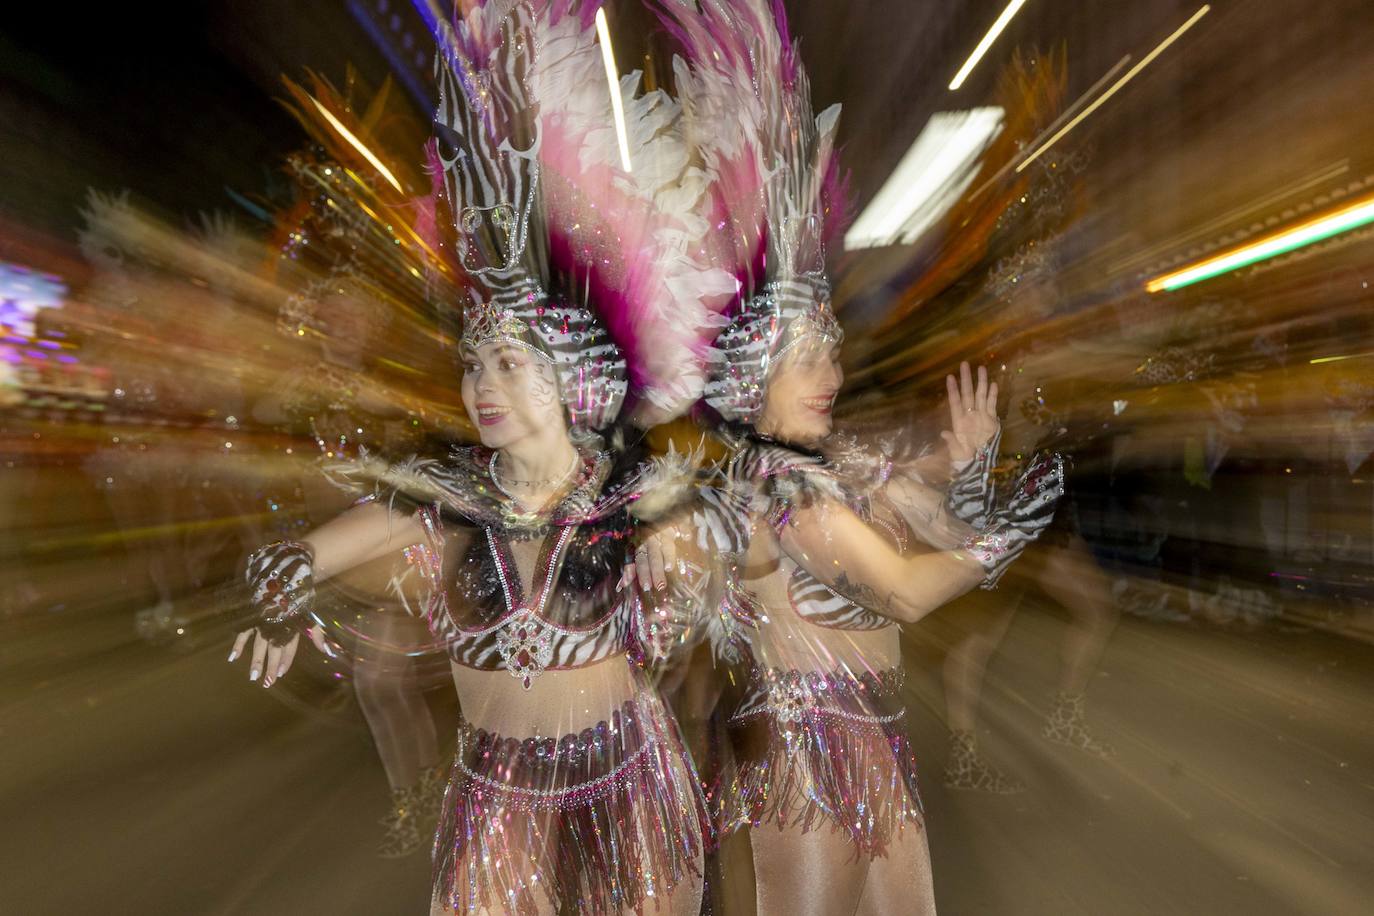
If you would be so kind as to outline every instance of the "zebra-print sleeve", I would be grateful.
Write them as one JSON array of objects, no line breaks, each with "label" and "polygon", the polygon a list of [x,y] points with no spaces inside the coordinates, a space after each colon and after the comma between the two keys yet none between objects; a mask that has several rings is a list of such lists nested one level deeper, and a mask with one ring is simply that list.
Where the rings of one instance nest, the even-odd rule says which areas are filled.
[{"label": "zebra-print sleeve", "polygon": [[1063,457],[1056,453],[1042,453],[1034,458],[1012,488],[1008,504],[993,513],[984,529],[966,541],[964,546],[985,569],[983,589],[992,589],[1010,565],[1029,544],[1033,543],[1053,519],[1058,503],[1064,492]]}]

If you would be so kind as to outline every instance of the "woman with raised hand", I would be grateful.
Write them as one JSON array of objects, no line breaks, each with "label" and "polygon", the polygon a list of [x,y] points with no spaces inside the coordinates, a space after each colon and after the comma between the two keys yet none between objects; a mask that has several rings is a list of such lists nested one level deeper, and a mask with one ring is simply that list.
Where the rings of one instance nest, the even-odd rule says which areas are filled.
[{"label": "woman with raised hand", "polygon": [[[935,902],[914,759],[903,720],[900,629],[980,584],[989,587],[1052,516],[1061,470],[1053,458],[1037,462],[1016,485],[1006,508],[992,512],[989,473],[996,447],[996,389],[966,365],[949,383],[951,484],[941,491],[922,483],[911,467],[832,439],[832,410],[844,379],[838,362],[842,332],[833,314],[824,266],[824,238],[839,209],[830,154],[838,109],[813,117],[807,82],[779,5],[756,0],[728,0],[698,9],[664,3],[662,16],[689,56],[675,63],[675,79],[685,110],[697,120],[702,159],[713,172],[725,230],[712,237],[731,248],[717,253],[738,272],[740,296],[728,325],[716,340],[704,400],[719,415],[730,450],[719,486],[705,494],[693,530],[652,540],[650,565],[671,569],[685,545],[717,555],[727,581],[720,619],[712,622],[723,646],[742,657],[748,669],[745,697],[729,717],[739,768],[716,789],[722,831],[748,829],[760,912],[766,914],[934,912]],[[711,130],[726,110],[734,128]]]}]

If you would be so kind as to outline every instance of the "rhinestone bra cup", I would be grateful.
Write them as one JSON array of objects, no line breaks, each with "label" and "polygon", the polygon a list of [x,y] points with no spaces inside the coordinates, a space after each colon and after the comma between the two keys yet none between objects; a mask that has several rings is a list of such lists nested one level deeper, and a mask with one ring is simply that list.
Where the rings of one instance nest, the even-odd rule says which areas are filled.
[{"label": "rhinestone bra cup", "polygon": [[539,571],[537,603],[534,608],[515,605],[512,593],[510,574],[492,531],[488,529],[488,543],[496,567],[508,613],[506,619],[499,625],[496,636],[498,651],[509,674],[521,681],[524,688],[529,689],[533,680],[545,671],[552,660],[554,628],[543,619],[542,614],[553,589],[562,555],[575,526],[565,526],[560,530],[557,543],[549,555],[545,568]]}]

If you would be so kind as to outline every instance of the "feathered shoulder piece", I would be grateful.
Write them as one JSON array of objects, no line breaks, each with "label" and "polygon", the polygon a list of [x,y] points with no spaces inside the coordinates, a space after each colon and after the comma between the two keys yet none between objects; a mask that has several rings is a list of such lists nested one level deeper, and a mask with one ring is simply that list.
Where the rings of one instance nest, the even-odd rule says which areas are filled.
[{"label": "feathered shoulder piece", "polygon": [[436,505],[450,517],[476,526],[533,530],[556,526],[594,524],[623,511],[644,521],[661,517],[688,500],[701,454],[672,452],[647,461],[621,466],[606,452],[584,451],[572,491],[551,513],[521,513],[505,495],[492,474],[494,451],[478,446],[455,447],[446,460],[414,457],[407,461],[389,462],[365,451],[359,458],[330,462],[322,470],[335,485],[359,497],[377,500],[398,511],[409,512],[420,506]]}]

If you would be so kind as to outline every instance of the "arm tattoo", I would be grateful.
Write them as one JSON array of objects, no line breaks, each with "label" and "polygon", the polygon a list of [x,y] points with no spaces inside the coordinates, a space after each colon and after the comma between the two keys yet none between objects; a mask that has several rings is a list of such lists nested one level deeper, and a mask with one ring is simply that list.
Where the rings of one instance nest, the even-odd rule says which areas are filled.
[{"label": "arm tattoo", "polygon": [[878,591],[865,583],[850,580],[844,572],[840,572],[836,577],[831,588],[855,603],[866,608],[886,614],[890,614],[896,595],[895,591],[890,591],[886,597],[881,596]]}]

